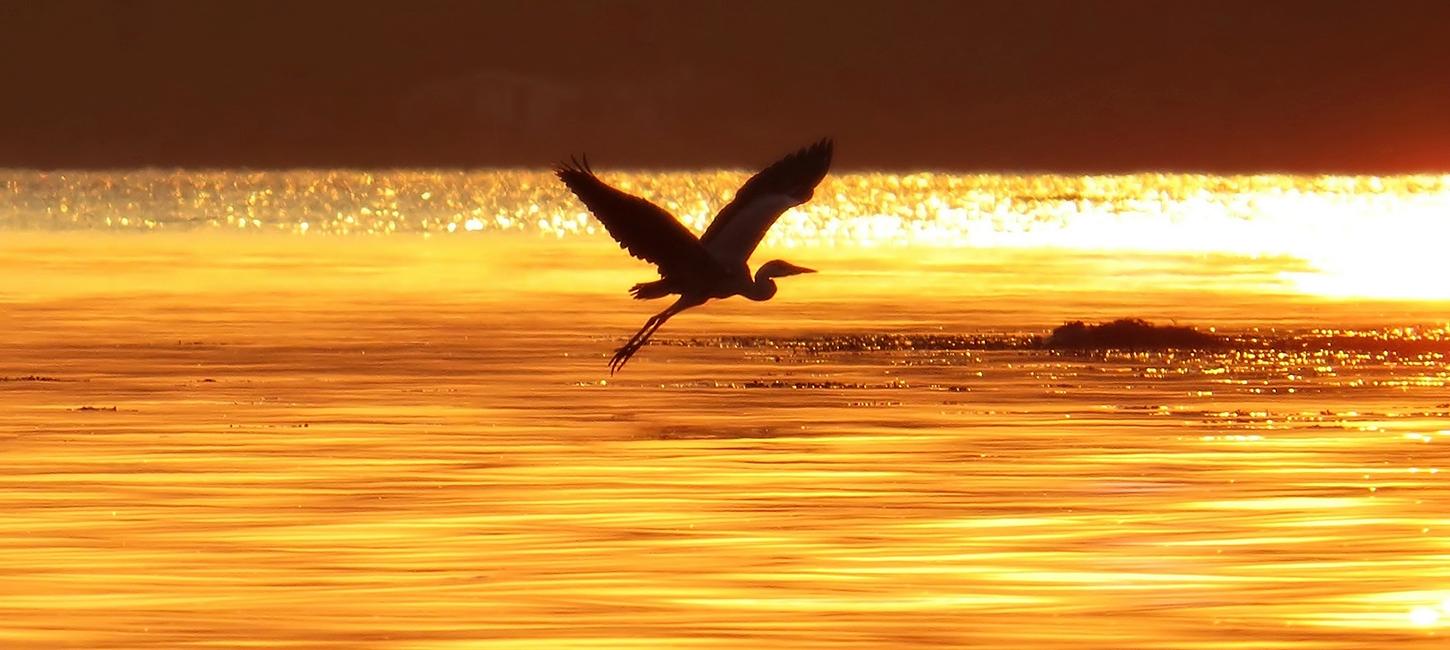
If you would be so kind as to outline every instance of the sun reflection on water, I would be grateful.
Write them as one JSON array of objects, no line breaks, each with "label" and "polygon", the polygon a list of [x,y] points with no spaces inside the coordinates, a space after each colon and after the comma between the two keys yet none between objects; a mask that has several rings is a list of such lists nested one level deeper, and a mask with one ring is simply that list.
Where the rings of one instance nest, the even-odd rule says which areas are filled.
[{"label": "sun reflection on water", "polygon": [[[811,202],[788,213],[767,237],[767,245],[783,248],[824,247],[871,249],[911,247],[1060,249],[1082,251],[1222,254],[1299,260],[1305,268],[1283,268],[1283,278],[1300,292],[1326,296],[1450,300],[1439,248],[1450,236],[1450,176],[1214,176],[1159,173],[1109,176],[839,173],[828,177]],[[590,215],[545,171],[386,171],[201,172],[145,170],[126,172],[34,172],[0,170],[0,228],[148,231],[210,230],[318,235],[419,234],[427,238],[518,231],[551,237],[604,236]],[[747,175],[741,172],[604,172],[607,180],[659,203],[699,233]]]}]

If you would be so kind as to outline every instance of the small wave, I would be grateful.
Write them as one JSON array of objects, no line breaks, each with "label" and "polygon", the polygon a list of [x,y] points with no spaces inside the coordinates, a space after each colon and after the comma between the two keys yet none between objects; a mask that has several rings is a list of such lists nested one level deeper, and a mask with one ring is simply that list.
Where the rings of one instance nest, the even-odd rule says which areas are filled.
[{"label": "small wave", "polygon": [[1041,347],[1041,337],[1032,335],[976,334],[863,334],[859,333],[843,334],[822,333],[796,336],[722,336],[664,340],[661,344],[689,347],[741,348],[752,349],[775,349],[811,353],[897,351],[1008,350],[1027,350]]},{"label": "small wave", "polygon": [[671,388],[719,388],[744,389],[815,390],[882,390],[909,389],[913,386],[903,381],[879,382],[847,382],[827,380],[773,380],[760,379],[734,382],[703,381],[679,382],[667,385]]},{"label": "small wave", "polygon": [[[1052,335],[984,333],[817,333],[783,336],[733,335],[659,340],[656,344],[689,347],[730,348],[810,354],[925,351],[1050,351],[1059,354],[1188,350],[1232,354],[1261,351],[1306,354],[1356,353],[1443,357],[1450,354],[1450,328],[1390,328],[1363,330],[1324,328],[1300,331],[1258,330],[1206,333],[1182,327],[1155,327],[1131,318],[1116,322],[1137,322],[1144,327],[1113,327],[1097,330],[1098,334],[1068,340]],[[1064,326],[1078,333],[1072,323]]]}]

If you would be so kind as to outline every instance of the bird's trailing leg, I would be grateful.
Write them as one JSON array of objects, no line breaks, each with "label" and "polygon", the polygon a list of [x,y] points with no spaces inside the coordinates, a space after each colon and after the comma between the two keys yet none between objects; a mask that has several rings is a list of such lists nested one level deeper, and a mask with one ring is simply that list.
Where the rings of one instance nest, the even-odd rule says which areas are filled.
[{"label": "bird's trailing leg", "polygon": [[610,374],[612,375],[619,371],[633,354],[642,346],[649,333],[655,329],[666,313],[663,312],[650,318],[634,336],[626,343],[617,349],[610,363]]},{"label": "bird's trailing leg", "polygon": [[688,301],[683,297],[674,304],[649,319],[639,331],[625,344],[616,350],[615,354],[610,363],[611,376],[624,367],[628,360],[644,346],[658,329],[673,316],[702,302]]},{"label": "bird's trailing leg", "polygon": [[641,329],[633,336],[629,342],[618,348],[610,364],[611,376],[621,370],[630,358],[649,341],[655,331],[661,326],[672,316],[679,311],[672,307],[649,319]]}]

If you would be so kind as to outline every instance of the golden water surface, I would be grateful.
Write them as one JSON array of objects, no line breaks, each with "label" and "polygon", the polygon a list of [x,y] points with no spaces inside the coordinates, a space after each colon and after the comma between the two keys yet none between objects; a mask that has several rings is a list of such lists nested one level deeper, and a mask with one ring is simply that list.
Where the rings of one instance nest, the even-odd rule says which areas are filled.
[{"label": "golden water surface", "polygon": [[[775,302],[720,302],[676,318],[618,377],[607,377],[608,354],[659,305],[629,301],[623,289],[651,274],[600,238],[374,239],[9,232],[0,242],[0,611],[0,648],[885,648],[1442,648],[1450,618],[1450,368],[1442,355],[1307,350],[1069,356],[1038,351],[918,348],[902,341],[929,334],[1040,334],[1065,320],[1137,316],[1235,331],[1358,328],[1392,338],[1396,326],[1446,324],[1447,303],[1346,300],[1308,296],[1293,279],[1302,264],[1269,257],[1098,254],[1047,250],[767,250],[823,272],[785,279]],[[893,346],[855,345],[863,334],[895,335]]]}]

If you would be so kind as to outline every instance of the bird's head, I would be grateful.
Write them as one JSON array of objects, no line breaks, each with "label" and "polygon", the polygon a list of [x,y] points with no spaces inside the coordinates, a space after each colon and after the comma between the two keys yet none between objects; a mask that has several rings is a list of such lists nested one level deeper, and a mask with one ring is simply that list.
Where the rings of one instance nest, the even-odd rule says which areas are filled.
[{"label": "bird's head", "polygon": [[757,271],[756,275],[757,279],[762,279],[788,276],[809,273],[816,273],[814,269],[798,266],[783,260],[771,260],[762,265]]}]

